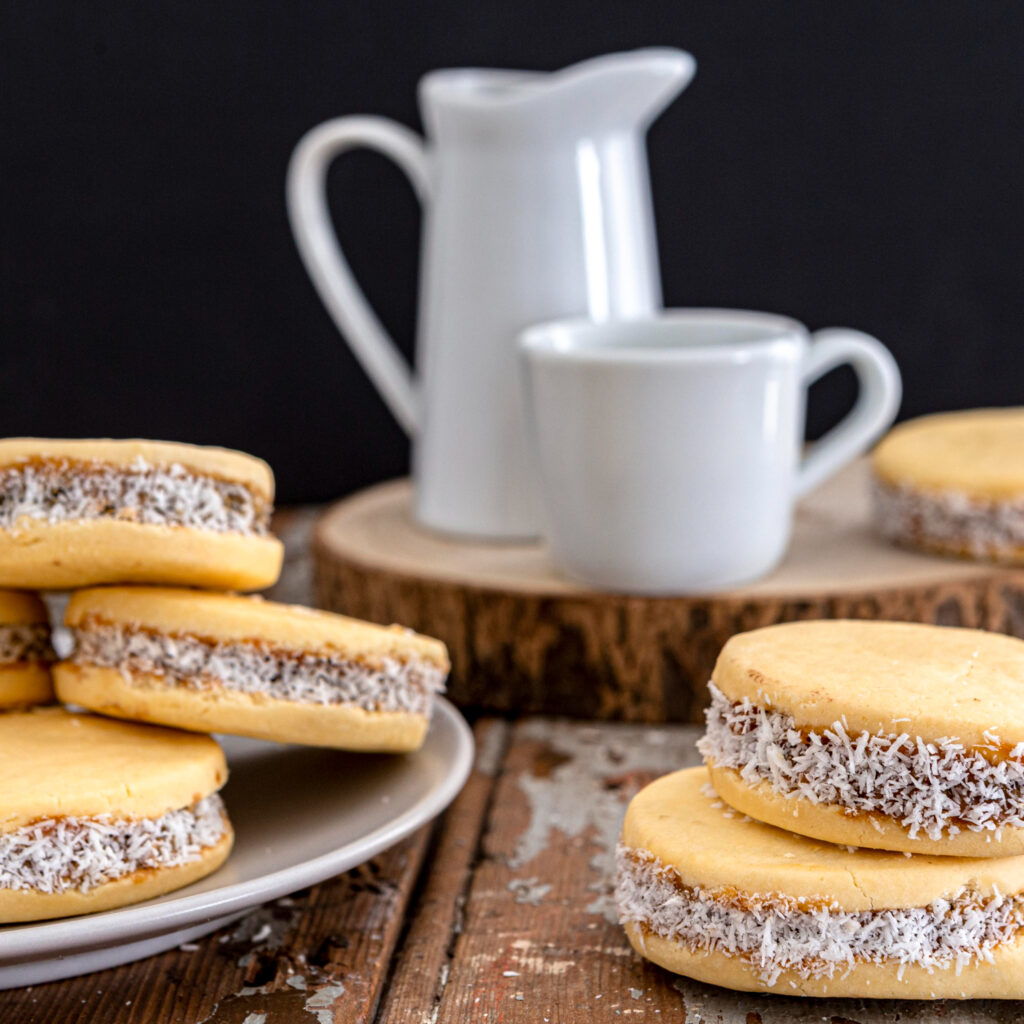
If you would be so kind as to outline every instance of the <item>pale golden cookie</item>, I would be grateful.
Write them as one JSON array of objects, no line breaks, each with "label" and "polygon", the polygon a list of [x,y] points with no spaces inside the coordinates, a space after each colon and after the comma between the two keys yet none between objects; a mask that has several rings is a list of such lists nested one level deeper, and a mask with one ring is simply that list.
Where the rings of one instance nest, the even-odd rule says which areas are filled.
[{"label": "pale golden cookie", "polygon": [[873,457],[875,519],[881,533],[893,542],[942,554],[1024,564],[1024,408],[972,410],[927,416],[898,425],[878,446]]},{"label": "pale golden cookie", "polygon": [[138,440],[55,440],[20,438],[0,441],[0,585],[66,589],[95,583],[146,582],[247,590],[273,585],[280,572],[284,547],[268,532],[274,494],[273,474],[261,459],[224,449]]},{"label": "pale golden cookie", "polygon": [[442,688],[449,668],[445,645],[396,626],[384,627],[325,612],[237,596],[148,587],[111,587],[76,592],[69,605],[65,621],[77,639],[74,654],[53,669],[60,699],[117,717],[160,723],[203,732],[216,731],[279,741],[356,750],[403,752],[419,748],[427,732],[434,694]]},{"label": "pale golden cookie", "polygon": [[54,698],[50,666],[56,659],[50,643],[50,628],[46,607],[36,594],[15,590],[0,590],[0,711],[8,709],[48,703]]},{"label": "pale golden cookie", "polygon": [[980,859],[923,856],[908,858],[898,853],[847,849],[796,835],[755,821],[727,807],[711,789],[705,769],[695,768],[667,775],[642,790],[629,805],[618,853],[617,904],[631,944],[645,958],[695,979],[736,989],[791,995],[922,999],[1024,998],[1024,856]]},{"label": "pale golden cookie", "polygon": [[9,712],[0,717],[0,924],[73,915],[125,905],[179,888],[215,870],[230,852],[233,832],[217,792],[227,778],[226,762],[217,743],[208,737],[70,712],[58,707]]},{"label": "pale golden cookie", "polygon": [[981,631],[903,623],[856,621],[808,621],[772,626],[731,637],[713,669],[707,730],[699,745],[720,796],[735,807],[763,821],[826,841],[888,850],[973,857],[999,857],[1024,853],[1024,641]]}]

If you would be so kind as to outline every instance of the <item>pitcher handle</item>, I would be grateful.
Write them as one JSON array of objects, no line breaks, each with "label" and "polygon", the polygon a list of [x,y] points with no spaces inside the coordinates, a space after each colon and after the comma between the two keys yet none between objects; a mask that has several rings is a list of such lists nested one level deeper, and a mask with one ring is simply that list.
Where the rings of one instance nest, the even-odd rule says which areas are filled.
[{"label": "pitcher handle", "polygon": [[419,405],[412,370],[390,337],[358,285],[340,247],[330,217],[325,190],[327,169],[335,157],[355,147],[368,147],[393,159],[405,173],[422,203],[430,195],[429,166],[423,141],[415,132],[386,118],[353,115],[327,121],[309,131],[297,144],[288,166],[286,190],[288,214],[299,253],[320,297],[343,336],[400,425],[412,436],[419,428]]},{"label": "pitcher handle", "polygon": [[841,328],[830,328],[815,332],[803,367],[803,381],[808,387],[830,370],[849,362],[858,377],[859,395],[853,408],[844,419],[814,444],[799,468],[795,484],[796,497],[802,497],[867,449],[893,422],[899,407],[902,391],[899,369],[889,350],[875,338],[856,330]]}]

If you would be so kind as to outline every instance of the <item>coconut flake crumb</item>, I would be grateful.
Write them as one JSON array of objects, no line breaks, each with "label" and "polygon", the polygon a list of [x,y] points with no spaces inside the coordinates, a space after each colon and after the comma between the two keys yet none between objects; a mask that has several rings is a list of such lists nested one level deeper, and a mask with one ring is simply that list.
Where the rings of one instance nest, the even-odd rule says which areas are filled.
[{"label": "coconut flake crumb", "polygon": [[642,929],[698,952],[717,952],[747,960],[763,982],[773,987],[785,970],[806,978],[831,977],[849,971],[857,962],[922,966],[930,971],[954,968],[957,973],[974,961],[991,961],[993,949],[1014,937],[1024,925],[1024,894],[984,896],[967,888],[927,906],[855,912],[841,910],[830,898],[815,902],[774,894],[738,894],[734,891],[686,886],[674,868],[663,865],[652,853],[620,845],[617,851],[616,899],[621,923],[637,923]]},{"label": "coconut flake crumb", "polygon": [[155,467],[139,456],[129,465],[119,466],[97,460],[41,460],[22,463],[0,469],[0,528],[14,529],[25,519],[53,524],[78,520],[115,519],[145,524],[200,528],[217,532],[268,535],[272,505],[243,484],[197,473],[177,463]]},{"label": "coconut flake crumb", "polygon": [[1024,499],[997,501],[977,499],[958,491],[925,492],[906,485],[895,486],[875,479],[872,487],[875,522],[880,533],[887,539],[896,543],[966,552],[974,557],[1003,561],[1013,560],[1024,543]]},{"label": "coconut flake crumb", "polygon": [[24,662],[53,661],[56,657],[51,645],[51,635],[49,626],[45,624],[19,624],[17,625],[0,625],[0,664],[14,664]]},{"label": "coconut flake crumb", "polygon": [[165,677],[170,685],[182,685],[198,691],[218,687],[245,694],[261,694],[277,700],[325,705],[348,704],[370,711],[398,711],[429,715],[434,693],[444,690],[445,670],[425,660],[404,661],[387,656],[372,664],[355,660],[273,648],[257,641],[212,642],[189,636],[172,636],[117,624],[88,621],[74,631],[75,648],[70,660],[77,664],[119,669],[129,683],[133,671]]},{"label": "coconut flake crumb", "polygon": [[766,782],[779,794],[801,798],[815,804],[837,805],[852,813],[883,814],[900,823],[914,839],[922,832],[933,840],[958,834],[962,830],[995,832],[1005,826],[1024,829],[1024,761],[1017,755],[995,762],[949,738],[929,742],[905,732],[898,735],[848,732],[839,721],[821,732],[800,729],[792,716],[753,705],[748,698],[732,703],[712,681],[705,736],[697,744],[705,759],[735,770],[750,784]]},{"label": "coconut flake crumb", "polygon": [[184,809],[170,811],[156,818],[116,819],[109,815],[44,819],[0,835],[0,889],[27,890],[45,893],[61,893],[71,890],[86,892],[102,884],[144,869],[176,867],[199,859],[205,849],[219,842],[227,829],[223,801],[215,793]]}]

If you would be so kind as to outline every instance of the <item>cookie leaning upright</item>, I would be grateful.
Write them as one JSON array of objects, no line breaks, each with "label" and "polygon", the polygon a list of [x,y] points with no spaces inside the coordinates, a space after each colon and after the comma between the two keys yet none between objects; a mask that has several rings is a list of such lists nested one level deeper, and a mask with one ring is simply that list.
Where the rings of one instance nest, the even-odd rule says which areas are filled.
[{"label": "cookie leaning upright", "polygon": [[664,776],[640,791],[628,808],[618,852],[616,896],[620,918],[636,951],[659,965],[698,980],[745,991],[775,992],[780,995],[933,999],[944,998],[1022,998],[1024,988],[1024,856],[983,859],[927,856],[908,858],[899,853],[849,849],[799,836],[755,821],[724,806],[709,787],[707,771],[697,767]]},{"label": "cookie leaning upright", "polygon": [[50,702],[54,696],[49,665],[57,659],[51,646],[51,632],[46,607],[36,594],[16,590],[0,590],[0,710]]},{"label": "cookie leaning upright", "polygon": [[859,621],[803,621],[768,627],[734,636],[726,643],[713,670],[706,732],[699,745],[718,793],[729,805],[761,821],[830,842],[906,852],[973,857],[999,857],[1024,853],[1024,641],[983,631],[902,623]]},{"label": "cookie leaning upright", "polygon": [[107,582],[148,582],[246,590],[272,585],[280,573],[283,545],[268,532],[274,494],[273,472],[262,460],[226,449],[139,440],[53,440],[24,438],[0,440],[0,585],[40,588],[68,588]]},{"label": "cookie leaning upright", "polygon": [[873,456],[875,520],[881,533],[892,542],[937,553],[1024,564],[1024,408],[972,410],[927,416],[900,424],[879,444]]},{"label": "cookie leaning upright", "polygon": [[443,688],[449,665],[444,644],[396,626],[382,627],[330,613],[246,597],[165,588],[113,587],[78,591],[69,602],[65,623],[74,631],[75,652],[53,670],[60,699],[117,717],[159,723],[204,732],[224,732],[286,742],[368,751],[411,751],[421,746],[429,724],[434,694]]},{"label": "cookie leaning upright", "polygon": [[135,903],[187,885],[217,869],[230,852],[233,834],[218,792],[228,776],[224,757],[215,740],[174,730],[124,723],[53,707],[0,714],[0,924],[89,913]]}]

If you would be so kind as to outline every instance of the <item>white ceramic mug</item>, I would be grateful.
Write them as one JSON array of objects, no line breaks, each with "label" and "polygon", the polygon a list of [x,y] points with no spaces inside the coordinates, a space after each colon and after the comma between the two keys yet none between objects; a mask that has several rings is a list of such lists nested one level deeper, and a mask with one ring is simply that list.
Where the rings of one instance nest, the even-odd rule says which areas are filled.
[{"label": "white ceramic mug", "polygon": [[[525,361],[528,414],[533,430],[552,558],[568,574],[601,589],[650,593],[684,593],[718,588],[756,578],[770,571],[782,558],[790,538],[794,502],[862,452],[894,421],[901,395],[900,375],[892,356],[880,342],[858,331],[831,328],[810,334],[801,323],[778,315],[728,310],[686,310],[619,322],[559,321],[529,328],[518,339]],[[807,388],[829,370],[847,363],[857,372],[860,392],[853,410],[802,457]]]}]

